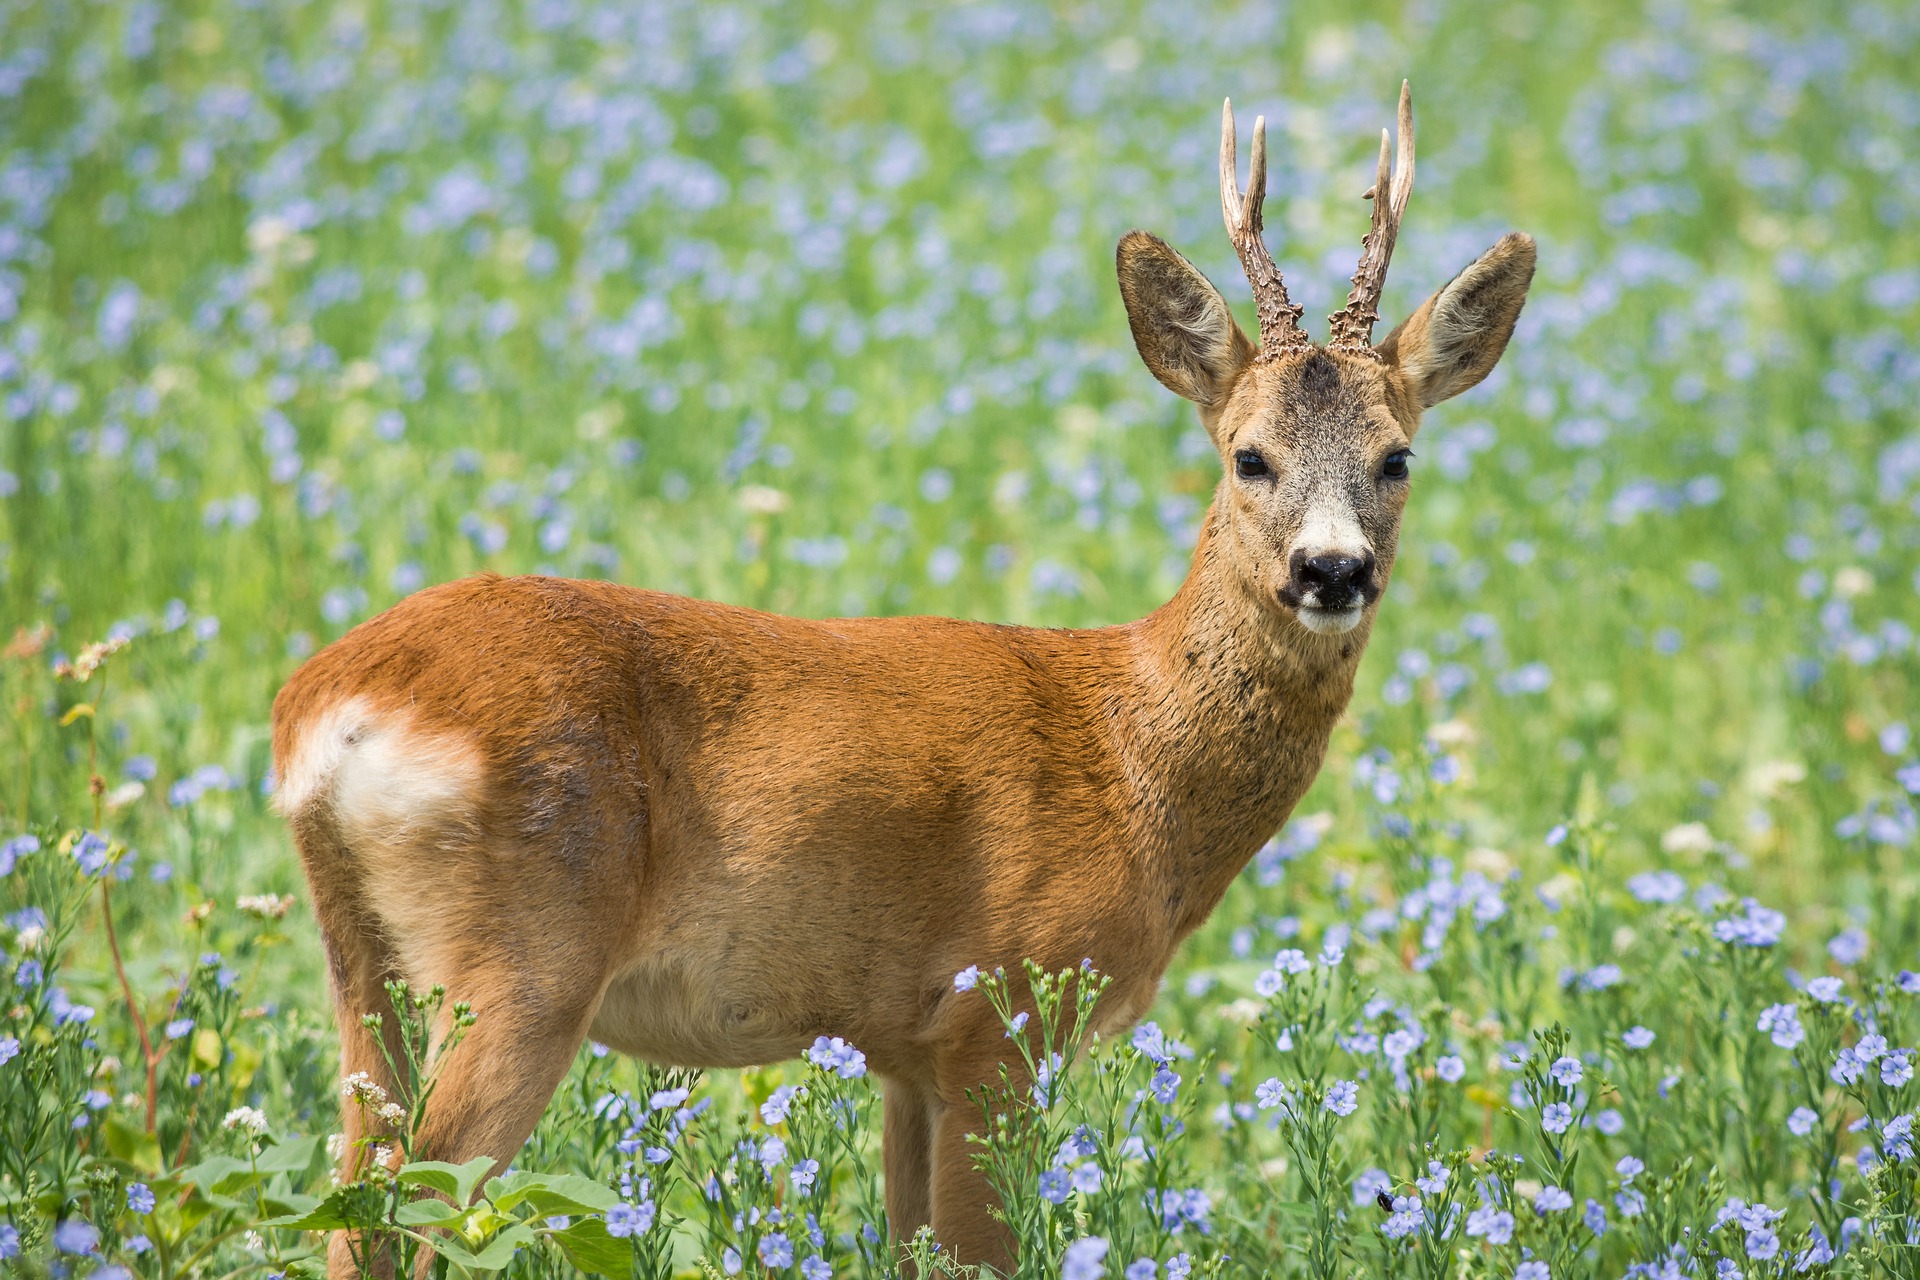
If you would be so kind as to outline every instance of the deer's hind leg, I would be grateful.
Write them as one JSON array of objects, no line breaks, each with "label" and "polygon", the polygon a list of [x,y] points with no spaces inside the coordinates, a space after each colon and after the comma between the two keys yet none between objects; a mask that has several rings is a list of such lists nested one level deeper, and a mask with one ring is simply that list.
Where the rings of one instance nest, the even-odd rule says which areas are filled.
[{"label": "deer's hind leg", "polygon": [[[366,906],[347,871],[350,856],[335,826],[324,812],[297,815],[291,824],[295,842],[307,871],[314,910],[323,943],[340,1044],[341,1118],[338,1176],[344,1184],[360,1176],[370,1156],[371,1141],[386,1131],[378,1111],[404,1095],[388,1063],[402,1061],[402,1050],[384,984],[400,976],[397,959],[377,915]],[[367,1252],[376,1245],[345,1232],[335,1232],[328,1245],[328,1274],[338,1280],[368,1272],[391,1273]],[[369,1029],[362,1020],[369,1014],[384,1015],[380,1031]]]},{"label": "deer's hind leg", "polygon": [[[608,929],[594,926],[589,910],[579,904],[541,904],[537,890],[523,882],[513,886],[499,878],[444,874],[447,863],[464,864],[469,858],[448,857],[439,873],[416,884],[407,908],[414,921],[401,958],[402,971],[415,992],[441,986],[446,993],[431,1033],[423,1081],[424,1113],[411,1158],[461,1163],[490,1157],[496,1175],[513,1160],[534,1129],[583,1042],[606,986]],[[470,1008],[472,1023],[455,1041],[459,1007]],[[429,1276],[433,1258],[424,1252],[417,1261],[415,1276]],[[523,855],[487,856],[497,873],[503,860],[524,863]]]},{"label": "deer's hind leg", "polygon": [[[543,886],[525,873],[543,857],[539,851],[462,848],[444,844],[437,849],[431,871],[413,874],[400,965],[414,991],[443,987],[446,997],[431,1034],[427,1082],[431,1089],[414,1157],[461,1163],[485,1154],[504,1168],[526,1140],[583,1042],[609,979],[612,930],[593,906],[551,880]],[[457,1005],[471,1009],[471,1024],[453,1044]]]},{"label": "deer's hind leg", "polygon": [[[386,965],[417,993],[444,988],[419,1087],[427,1096],[411,1158],[463,1163],[485,1155],[503,1169],[522,1147],[571,1064],[602,996],[629,919],[632,865],[643,828],[641,811],[624,807],[617,796],[590,813],[565,801],[536,811],[525,797],[551,794],[490,766],[481,742],[455,733],[423,733],[401,719],[367,715],[347,738],[326,802],[347,853],[339,878],[353,887],[387,943]],[[473,1023],[454,1043],[457,1005],[470,1007]],[[341,1004],[343,1032],[362,1012]]]}]

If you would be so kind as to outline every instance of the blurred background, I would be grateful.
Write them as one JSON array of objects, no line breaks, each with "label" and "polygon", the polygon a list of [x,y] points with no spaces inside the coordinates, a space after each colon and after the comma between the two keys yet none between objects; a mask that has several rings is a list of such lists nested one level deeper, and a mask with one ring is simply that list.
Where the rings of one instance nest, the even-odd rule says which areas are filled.
[{"label": "blurred background", "polygon": [[[932,612],[1057,626],[1137,618],[1175,589],[1220,467],[1193,417],[1138,364],[1113,282],[1112,247],[1129,227],[1155,230],[1203,266],[1252,323],[1247,289],[1221,228],[1215,171],[1220,99],[1270,126],[1269,240],[1318,337],[1357,259],[1378,132],[1412,79],[1420,172],[1382,307],[1389,326],[1510,227],[1540,238],[1540,275],[1510,352],[1486,385],[1428,416],[1398,573],[1326,776],[1302,811],[1326,812],[1350,882],[1370,856],[1357,804],[1377,751],[1407,752],[1437,725],[1471,747],[1459,806],[1484,844],[1525,852],[1579,799],[1619,828],[1625,858],[1728,875],[1911,943],[1913,810],[1896,777],[1914,756],[1920,281],[1920,93],[1913,80],[1920,11],[1901,3],[1365,3],[1345,5],[707,3],[85,3],[11,3],[0,17],[0,594],[8,627],[51,624],[47,648],[10,669],[9,723],[24,756],[58,749],[0,789],[8,815],[83,817],[84,747],[49,718],[45,663],[109,632],[134,636],[98,725],[115,829],[210,893],[293,891],[298,869],[264,798],[270,696],[302,658],[417,587],[483,569],[593,576],[805,615]],[[310,929],[298,928],[295,971],[314,972]]]}]

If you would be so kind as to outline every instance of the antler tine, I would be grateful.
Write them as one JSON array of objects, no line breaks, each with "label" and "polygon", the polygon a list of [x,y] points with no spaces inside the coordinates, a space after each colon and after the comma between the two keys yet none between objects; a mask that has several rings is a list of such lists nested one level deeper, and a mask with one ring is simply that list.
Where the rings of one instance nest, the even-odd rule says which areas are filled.
[{"label": "antler tine", "polygon": [[1223,105],[1220,173],[1223,219],[1254,294],[1258,316],[1262,350],[1259,359],[1268,360],[1312,346],[1297,320],[1305,309],[1290,302],[1280,273],[1262,238],[1262,213],[1266,182],[1265,117],[1256,118],[1253,136],[1248,186],[1243,195],[1237,184],[1237,144],[1231,102],[1228,98]]},{"label": "antler tine", "polygon": [[1231,99],[1224,99],[1219,163],[1221,200],[1224,219],[1231,239],[1238,247],[1238,227],[1241,216],[1241,204],[1237,175],[1237,141]]},{"label": "antler tine", "polygon": [[[1372,353],[1371,330],[1379,317],[1377,309],[1401,220],[1410,197],[1414,178],[1414,133],[1409,83],[1404,80],[1397,113],[1397,146],[1391,143],[1386,130],[1382,132],[1375,184],[1364,195],[1373,202],[1370,231],[1363,242],[1362,255],[1352,279],[1352,287],[1345,307],[1330,317],[1331,335],[1329,347],[1353,354]],[[1393,165],[1389,169],[1390,145]]]},{"label": "antler tine", "polygon": [[1414,182],[1415,168],[1414,143],[1415,135],[1409,81],[1404,80],[1398,105],[1396,125],[1398,136],[1394,166],[1394,181],[1392,199],[1393,221],[1397,227],[1410,197]]}]

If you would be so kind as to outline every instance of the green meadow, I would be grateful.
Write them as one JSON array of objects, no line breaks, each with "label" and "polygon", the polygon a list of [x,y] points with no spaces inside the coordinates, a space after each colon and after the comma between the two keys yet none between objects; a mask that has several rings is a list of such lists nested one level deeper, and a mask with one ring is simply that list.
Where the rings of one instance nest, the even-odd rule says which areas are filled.
[{"label": "green meadow", "polygon": [[[1220,99],[1269,123],[1268,239],[1316,339],[1357,261],[1377,136],[1412,80],[1420,170],[1381,310],[1391,325],[1510,228],[1538,237],[1540,269],[1513,343],[1492,378],[1425,419],[1398,564],[1349,710],[1316,788],[1174,965],[1148,1034],[1087,1043],[1058,1089],[997,1099],[1018,1140],[990,1149],[1029,1276],[1701,1277],[1920,1274],[1911,1069],[1920,1035],[1920,705],[1913,694],[1920,607],[1920,12],[1895,2],[1379,5],[970,4],[160,3],[83,2],[0,7],[0,969],[0,1269],[75,1280],[313,1274],[334,1220],[394,1225],[433,1177],[334,1188],[324,1150],[342,1100],[318,938],[288,834],[270,806],[269,704],[301,660],[417,588],[482,570],[594,577],[800,615],[941,614],[1060,627],[1137,619],[1176,589],[1222,465],[1192,413],[1140,365],[1113,280],[1115,241],[1142,226],[1186,252],[1253,324],[1249,291],[1222,228],[1215,173]],[[539,1193],[494,1184],[452,1228],[447,1274],[899,1275],[879,1200],[877,1091],[841,1057],[689,1080],[587,1052],[517,1166]]]}]

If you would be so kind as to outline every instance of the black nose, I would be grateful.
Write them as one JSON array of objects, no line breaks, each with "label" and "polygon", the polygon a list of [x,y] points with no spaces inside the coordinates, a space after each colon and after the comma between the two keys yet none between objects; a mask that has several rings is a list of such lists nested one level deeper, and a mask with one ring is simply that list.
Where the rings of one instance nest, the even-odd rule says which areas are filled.
[{"label": "black nose", "polygon": [[1375,563],[1373,555],[1369,552],[1361,556],[1331,554],[1297,558],[1294,567],[1294,576],[1303,594],[1315,594],[1323,608],[1345,608],[1354,596],[1363,594]]}]

